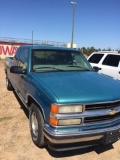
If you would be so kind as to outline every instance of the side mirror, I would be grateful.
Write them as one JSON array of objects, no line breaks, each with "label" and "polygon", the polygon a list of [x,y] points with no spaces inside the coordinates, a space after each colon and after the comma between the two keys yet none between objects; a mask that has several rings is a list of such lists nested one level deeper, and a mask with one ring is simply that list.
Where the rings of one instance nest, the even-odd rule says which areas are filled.
[{"label": "side mirror", "polygon": [[24,68],[20,66],[11,66],[10,71],[11,73],[20,74],[26,74],[26,70],[22,69]]},{"label": "side mirror", "polygon": [[93,69],[96,73],[97,72],[102,69],[96,66],[94,66]]}]

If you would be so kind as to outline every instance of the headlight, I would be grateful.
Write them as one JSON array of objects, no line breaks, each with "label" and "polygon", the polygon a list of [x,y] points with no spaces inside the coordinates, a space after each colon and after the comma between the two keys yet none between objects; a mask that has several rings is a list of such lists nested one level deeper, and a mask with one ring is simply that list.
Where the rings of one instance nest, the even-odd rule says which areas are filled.
[{"label": "headlight", "polygon": [[68,113],[79,113],[83,112],[83,105],[75,105],[65,106],[67,105],[58,106],[54,104],[52,104],[51,107],[51,113],[58,114],[62,113],[60,114]]},{"label": "headlight", "polygon": [[61,126],[76,125],[80,125],[80,124],[82,120],[81,118],[73,118],[73,117],[72,115],[72,119],[70,115],[69,116],[69,117],[62,119],[62,116],[60,119],[55,116],[56,114],[72,114],[79,113],[83,112],[83,105],[67,105],[69,106],[65,105],[60,105],[52,104],[51,106],[50,121],[49,120],[50,125],[55,126]]},{"label": "headlight", "polygon": [[58,120],[58,125],[62,126],[67,125],[79,125],[81,123],[81,119],[62,119]]},{"label": "headlight", "polygon": [[77,118],[73,119],[59,119],[52,117],[50,117],[50,125],[55,126],[62,126],[75,125],[80,125],[80,124],[82,120]]}]

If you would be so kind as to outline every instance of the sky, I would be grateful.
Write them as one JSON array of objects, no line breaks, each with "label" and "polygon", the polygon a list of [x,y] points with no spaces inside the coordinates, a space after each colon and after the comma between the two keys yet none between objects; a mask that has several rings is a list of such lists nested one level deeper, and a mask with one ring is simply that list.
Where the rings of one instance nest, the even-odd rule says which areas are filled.
[{"label": "sky", "polygon": [[[71,43],[72,31],[72,19],[73,7],[70,0],[0,0],[0,37],[8,37],[26,39],[32,39],[32,30],[33,32],[33,36],[34,40],[51,41],[63,42],[67,43]],[[104,49],[112,48],[113,50],[120,49],[120,0],[72,0],[78,2],[75,8],[74,25],[74,37],[73,41],[76,43],[78,48],[85,47],[92,47]]]}]

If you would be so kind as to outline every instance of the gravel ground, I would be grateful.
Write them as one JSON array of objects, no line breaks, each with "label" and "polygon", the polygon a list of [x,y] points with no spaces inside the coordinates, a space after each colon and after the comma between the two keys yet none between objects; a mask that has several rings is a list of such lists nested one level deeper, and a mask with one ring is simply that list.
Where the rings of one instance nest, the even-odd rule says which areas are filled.
[{"label": "gravel ground", "polygon": [[63,160],[112,160],[120,160],[120,141],[117,142],[112,145],[104,146],[100,146],[84,149],[71,151],[61,152],[54,152],[50,150],[46,147],[41,149],[35,146],[32,141],[30,134],[29,128],[28,117],[28,113],[14,92],[7,91],[5,84],[4,62],[5,61],[0,61],[0,160],[52,160],[56,159]]}]

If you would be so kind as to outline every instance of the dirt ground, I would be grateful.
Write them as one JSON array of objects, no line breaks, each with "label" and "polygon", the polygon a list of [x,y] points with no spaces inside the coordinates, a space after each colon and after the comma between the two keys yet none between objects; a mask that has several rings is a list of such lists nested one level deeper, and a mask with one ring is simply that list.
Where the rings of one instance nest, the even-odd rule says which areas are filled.
[{"label": "dirt ground", "polygon": [[120,141],[117,142],[112,145],[109,145],[105,147],[101,146],[93,147],[88,149],[77,150],[62,152],[54,152],[50,150],[46,147],[41,149],[35,146],[33,143],[30,135],[28,117],[28,113],[14,92],[10,91],[7,91],[5,81],[4,65],[4,61],[0,61],[0,160],[52,160],[56,159],[63,160],[120,160]]}]

